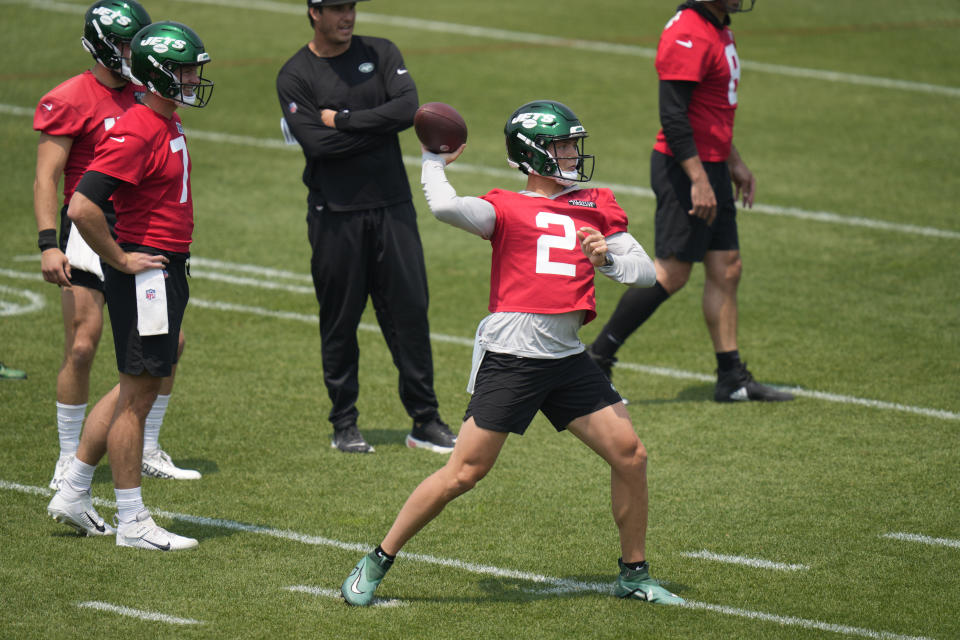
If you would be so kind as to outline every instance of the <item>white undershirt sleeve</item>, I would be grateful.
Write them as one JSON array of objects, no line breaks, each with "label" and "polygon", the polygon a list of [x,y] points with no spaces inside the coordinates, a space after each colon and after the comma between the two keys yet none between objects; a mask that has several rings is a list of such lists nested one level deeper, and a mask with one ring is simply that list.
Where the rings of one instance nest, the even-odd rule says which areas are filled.
[{"label": "white undershirt sleeve", "polygon": [[456,191],[446,178],[444,161],[439,155],[427,152],[422,154],[422,165],[421,182],[427,203],[434,216],[441,221],[487,239],[492,236],[496,222],[496,214],[494,206],[486,200],[471,196],[463,197],[457,196]]},{"label": "white undershirt sleeve", "polygon": [[627,232],[618,232],[606,238],[608,254],[612,264],[598,267],[598,271],[615,281],[635,287],[649,287],[654,285],[656,281],[656,273],[654,264],[638,241]]}]

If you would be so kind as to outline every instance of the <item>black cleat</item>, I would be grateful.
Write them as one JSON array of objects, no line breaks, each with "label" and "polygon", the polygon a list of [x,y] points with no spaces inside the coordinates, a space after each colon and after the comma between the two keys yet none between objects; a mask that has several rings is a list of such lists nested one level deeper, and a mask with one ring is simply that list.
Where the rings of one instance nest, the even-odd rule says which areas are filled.
[{"label": "black cleat", "polygon": [[718,402],[761,401],[775,402],[780,401],[788,401],[794,398],[793,394],[757,383],[743,362],[731,370],[722,372],[718,371],[718,378],[716,386],[714,399]]}]

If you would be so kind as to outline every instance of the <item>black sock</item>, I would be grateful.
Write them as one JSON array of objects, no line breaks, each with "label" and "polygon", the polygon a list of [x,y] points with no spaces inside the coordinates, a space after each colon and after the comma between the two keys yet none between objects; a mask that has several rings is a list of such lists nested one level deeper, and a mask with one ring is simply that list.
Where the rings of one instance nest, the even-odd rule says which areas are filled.
[{"label": "black sock", "polygon": [[716,353],[718,371],[729,371],[737,368],[740,364],[739,350],[727,351],[729,352]]},{"label": "black sock", "polygon": [[652,315],[655,311],[670,295],[658,281],[650,288],[631,288],[623,294],[614,312],[601,332],[593,342],[591,348],[594,353],[603,357],[613,357],[618,349],[628,337]]},{"label": "black sock", "polygon": [[374,552],[379,558],[385,558],[388,562],[392,564],[396,556],[388,554],[383,550],[381,546],[378,545]]},{"label": "black sock", "polygon": [[635,571],[647,568],[648,564],[646,560],[628,563],[624,562],[623,564],[625,568]]}]

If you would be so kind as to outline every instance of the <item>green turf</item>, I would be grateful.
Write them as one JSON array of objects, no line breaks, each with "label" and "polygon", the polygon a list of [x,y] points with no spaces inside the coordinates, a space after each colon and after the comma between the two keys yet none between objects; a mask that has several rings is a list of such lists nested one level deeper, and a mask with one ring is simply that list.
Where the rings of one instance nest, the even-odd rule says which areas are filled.
[{"label": "green turf", "polygon": [[[91,62],[79,45],[82,3],[0,2],[0,183],[5,200],[0,233],[0,361],[29,373],[27,381],[0,381],[0,594],[0,637],[353,638],[681,638],[960,637],[960,548],[885,538],[892,532],[960,540],[960,261],[958,113],[960,106],[960,6],[954,0],[758,2],[756,10],[733,21],[744,68],[735,142],[759,180],[758,211],[741,213],[740,349],[759,379],[804,390],[794,403],[769,406],[722,406],[711,402],[714,361],[700,310],[701,270],[621,349],[614,377],[650,455],[649,555],[653,572],[696,606],[681,610],[622,602],[591,587],[614,581],[618,546],[609,508],[609,475],[603,462],[539,417],[524,438],[511,437],[490,477],[450,506],[404,550],[455,564],[450,567],[415,557],[399,558],[378,593],[399,606],[355,611],[336,598],[288,590],[295,585],[335,591],[364,549],[379,542],[408,493],[445,458],[403,447],[409,421],[396,396],[396,372],[376,330],[361,330],[361,427],[378,453],[356,458],[331,451],[305,228],[301,154],[277,146],[280,114],[273,87],[277,69],[310,35],[301,2],[148,2],[152,18],[184,21],[206,40],[216,89],[208,109],[181,111],[190,142],[196,225],[187,346],[160,441],[176,460],[205,474],[201,482],[144,481],[148,506],[192,518],[159,522],[200,540],[199,550],[171,556],[116,548],[111,539],[78,539],[44,515],[57,448],[53,397],[63,343],[58,292],[40,280],[31,207],[36,138],[29,121],[40,95]],[[596,181],[617,185],[633,233],[652,253],[653,201],[647,194],[649,150],[657,129],[657,81],[649,55],[675,4],[640,0],[527,2],[379,1],[359,4],[358,32],[392,38],[403,52],[423,100],[456,105],[470,126],[469,149],[449,174],[461,195],[523,185],[504,164],[503,120],[519,104],[538,97],[563,100],[577,112],[590,132],[588,151],[597,155]],[[428,266],[437,386],[443,415],[455,428],[466,405],[471,336],[486,311],[489,244],[432,219],[419,192],[418,144],[410,130],[402,134]],[[147,621],[78,606],[89,600],[195,620],[196,626]],[[93,370],[91,396],[95,400],[117,380],[108,331]],[[581,332],[589,342],[611,312],[623,288],[599,278],[600,319]],[[687,555],[703,552],[797,565],[790,571],[721,563]],[[109,469],[103,464],[94,479],[94,496],[113,501]],[[217,265],[214,260],[296,273],[286,279]],[[290,286],[278,289],[213,279],[226,274]],[[623,51],[588,50],[574,40],[628,46]],[[533,42],[517,33],[567,38],[567,45]],[[581,586],[564,589],[529,579],[533,574]],[[483,26],[484,34],[466,35],[443,25]],[[21,314],[31,294],[43,307]]]}]

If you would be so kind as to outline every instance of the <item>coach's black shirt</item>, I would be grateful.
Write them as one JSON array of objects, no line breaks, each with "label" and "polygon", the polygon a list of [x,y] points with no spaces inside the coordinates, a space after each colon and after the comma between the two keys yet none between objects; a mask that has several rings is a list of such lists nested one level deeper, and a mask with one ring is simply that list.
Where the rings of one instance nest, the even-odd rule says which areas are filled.
[{"label": "coach's black shirt", "polygon": [[[305,45],[280,70],[277,80],[277,91],[283,114],[292,133],[299,143],[307,159],[302,180],[314,195],[320,194],[329,209],[337,211],[364,210],[392,205],[412,199],[397,133],[411,126],[419,102],[416,88],[397,47],[387,39],[353,35],[350,47],[344,54],[330,58],[319,58]],[[322,124],[320,112],[325,108],[337,110],[335,130]]]}]

